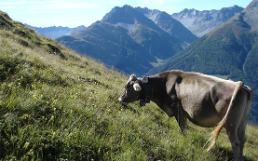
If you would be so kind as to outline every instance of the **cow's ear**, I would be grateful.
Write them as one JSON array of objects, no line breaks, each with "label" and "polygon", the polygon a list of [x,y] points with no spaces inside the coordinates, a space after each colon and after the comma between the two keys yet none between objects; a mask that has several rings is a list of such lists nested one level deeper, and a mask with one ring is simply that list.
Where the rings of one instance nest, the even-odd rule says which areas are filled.
[{"label": "cow's ear", "polygon": [[141,91],[141,85],[140,87],[139,83],[134,83],[133,87],[135,91]]}]

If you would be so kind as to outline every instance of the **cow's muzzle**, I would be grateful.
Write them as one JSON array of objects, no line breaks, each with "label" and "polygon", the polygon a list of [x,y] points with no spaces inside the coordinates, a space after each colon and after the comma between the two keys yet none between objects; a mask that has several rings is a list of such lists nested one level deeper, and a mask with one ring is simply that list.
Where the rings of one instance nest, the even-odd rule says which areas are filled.
[{"label": "cow's muzzle", "polygon": [[126,105],[129,103],[124,102],[120,96],[118,100],[121,104]]}]

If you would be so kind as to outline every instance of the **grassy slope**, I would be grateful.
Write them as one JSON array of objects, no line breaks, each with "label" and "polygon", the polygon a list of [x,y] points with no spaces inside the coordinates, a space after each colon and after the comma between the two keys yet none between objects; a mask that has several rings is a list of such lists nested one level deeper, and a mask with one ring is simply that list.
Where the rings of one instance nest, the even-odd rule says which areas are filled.
[{"label": "grassy slope", "polygon": [[[123,74],[108,69],[103,65],[83,56],[78,55],[52,40],[38,35],[21,24],[8,19],[4,13],[0,12],[1,19],[0,38],[0,152],[0,160],[9,160],[13,159],[22,160],[98,160],[195,160],[229,160],[232,155],[230,144],[223,130],[216,145],[212,152],[207,153],[203,147],[212,129],[205,129],[189,124],[187,138],[180,134],[178,126],[174,118],[168,118],[154,103],[140,109],[137,102],[124,109],[118,104],[117,100],[127,79]],[[247,129],[247,141],[244,153],[246,160],[254,160],[258,159],[257,150],[258,142],[256,138],[258,137],[257,127],[249,125]]]}]

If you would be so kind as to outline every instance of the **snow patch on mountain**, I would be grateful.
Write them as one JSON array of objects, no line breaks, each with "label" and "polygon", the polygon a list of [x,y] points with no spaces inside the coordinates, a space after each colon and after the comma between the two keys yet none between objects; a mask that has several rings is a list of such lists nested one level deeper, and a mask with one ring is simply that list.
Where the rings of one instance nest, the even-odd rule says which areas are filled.
[{"label": "snow patch on mountain", "polygon": [[129,32],[133,32],[135,29],[135,24],[130,24],[119,22],[115,25],[117,25],[129,31]]},{"label": "snow patch on mountain", "polygon": [[155,12],[151,12],[147,14],[143,14],[148,18],[151,19],[153,22],[157,24],[158,23],[157,18],[157,17],[160,13],[161,12],[153,11]]}]

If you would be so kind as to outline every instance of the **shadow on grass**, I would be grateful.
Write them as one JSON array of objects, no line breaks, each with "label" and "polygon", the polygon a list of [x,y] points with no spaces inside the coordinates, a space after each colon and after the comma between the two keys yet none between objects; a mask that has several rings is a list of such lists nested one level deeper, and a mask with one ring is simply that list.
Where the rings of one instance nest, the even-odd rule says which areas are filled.
[{"label": "shadow on grass", "polygon": [[[214,152],[215,155],[218,156],[218,161],[229,161],[233,160],[233,151],[230,149],[226,148],[216,147],[217,148],[213,148],[215,149],[211,151]],[[243,160],[246,161],[256,161],[252,159],[245,156],[243,156]]]},{"label": "shadow on grass", "polygon": [[123,109],[127,109],[133,112],[133,113],[137,113],[137,110],[135,108],[125,105],[123,105],[119,108]]}]

